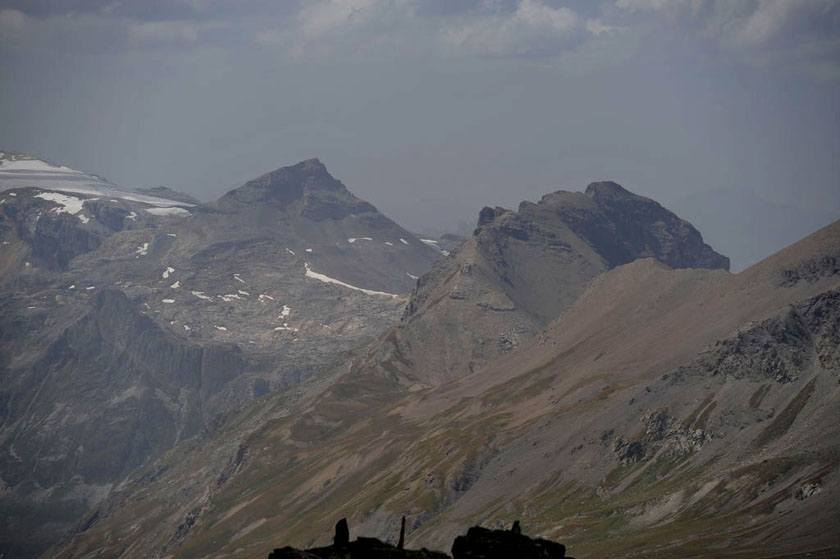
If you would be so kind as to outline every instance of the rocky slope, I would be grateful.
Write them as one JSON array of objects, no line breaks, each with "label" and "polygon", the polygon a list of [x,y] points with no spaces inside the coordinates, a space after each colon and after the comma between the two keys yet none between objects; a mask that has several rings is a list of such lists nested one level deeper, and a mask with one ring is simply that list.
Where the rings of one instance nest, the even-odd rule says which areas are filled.
[{"label": "rocky slope", "polygon": [[[407,513],[413,529],[409,542],[440,549],[459,530],[476,521],[492,526],[519,514],[544,535],[565,526],[547,515],[570,494],[599,491],[593,476],[605,477],[620,464],[618,430],[641,420],[623,398],[659,376],[662,362],[673,368],[692,360],[704,345],[725,336],[749,317],[803,296],[803,290],[788,291],[788,298],[764,297],[725,322],[698,315],[694,334],[683,339],[672,321],[675,307],[690,316],[700,297],[708,297],[717,313],[730,312],[740,284],[723,270],[675,270],[652,258],[619,267],[587,284],[599,272],[629,255],[654,256],[675,265],[725,266],[726,261],[703,244],[697,231],[657,204],[612,185],[595,184],[585,193],[556,193],[535,204],[524,203],[518,212],[485,209],[473,239],[421,278],[401,324],[387,331],[357,357],[320,375],[318,386],[303,385],[292,389],[303,396],[269,395],[230,417],[218,431],[178,446],[115,494],[77,527],[76,536],[56,554],[70,557],[97,551],[106,555],[200,557],[218,553],[241,557],[263,554],[278,540],[305,547],[319,544],[330,518],[347,513],[362,532],[380,536],[395,533],[394,519]],[[497,348],[477,359],[473,343],[463,343],[472,330],[507,328],[525,318],[538,336],[523,336],[517,344]],[[614,432],[602,441],[589,427],[603,413]],[[591,463],[574,462],[585,441],[592,442]],[[637,218],[635,225],[614,212],[623,205]],[[660,346],[665,325],[674,330],[675,338]],[[730,284],[731,297],[718,300],[717,288]],[[564,314],[554,323],[547,319],[551,307]],[[545,296],[544,306],[528,297],[532,290]],[[599,228],[585,220],[608,221]],[[633,336],[646,327],[646,338]],[[596,248],[581,236],[600,242]],[[505,317],[488,325],[490,316]]]},{"label": "rocky slope", "polygon": [[591,183],[584,193],[559,191],[544,196],[538,203],[522,202],[517,212],[499,208],[483,208],[474,235],[448,258],[438,262],[430,273],[420,279],[402,321],[378,356],[376,365],[408,384],[430,385],[449,380],[472,371],[523,345],[578,298],[590,280],[600,273],[639,258],[652,257],[674,268],[728,269],[728,259],[707,246],[696,229],[654,201],[631,193],[613,182]]},{"label": "rocky slope", "polygon": [[346,514],[359,532],[385,538],[396,532],[395,517],[409,516],[409,545],[440,549],[469,524],[500,527],[511,518],[522,517],[525,531],[570,544],[578,557],[698,557],[834,556],[840,549],[835,530],[840,490],[840,285],[840,225],[840,221],[734,277],[721,270],[674,270],[652,259],[639,260],[596,277],[577,301],[530,342],[484,368],[440,386],[409,390],[359,359],[322,390],[283,410],[280,397],[268,397],[231,418],[215,436],[175,449],[98,510],[56,556],[69,558],[97,551],[107,556],[250,557],[268,553],[277,541],[305,547],[323,543],[332,518]]},{"label": "rocky slope", "polygon": [[0,497],[0,551],[23,557],[39,551],[137,467],[150,462],[175,443],[214,428],[220,413],[269,392],[299,383],[398,320],[415,280],[440,254],[354,196],[316,160],[274,171],[234,190],[214,203],[198,206],[129,191],[101,179],[26,156],[8,156],[0,168],[0,203],[0,328],[0,475],[3,481]]}]

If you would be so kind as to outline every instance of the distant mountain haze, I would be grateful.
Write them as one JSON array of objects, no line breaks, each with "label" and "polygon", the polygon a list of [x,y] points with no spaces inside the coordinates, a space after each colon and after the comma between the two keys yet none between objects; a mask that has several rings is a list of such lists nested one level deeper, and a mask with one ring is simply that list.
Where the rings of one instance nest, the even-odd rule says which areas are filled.
[{"label": "distant mountain haze", "polygon": [[769,201],[746,186],[732,186],[693,194],[676,200],[673,207],[703,231],[706,241],[717,247],[731,258],[733,272],[738,272],[840,218],[840,211],[805,209],[796,205]]}]

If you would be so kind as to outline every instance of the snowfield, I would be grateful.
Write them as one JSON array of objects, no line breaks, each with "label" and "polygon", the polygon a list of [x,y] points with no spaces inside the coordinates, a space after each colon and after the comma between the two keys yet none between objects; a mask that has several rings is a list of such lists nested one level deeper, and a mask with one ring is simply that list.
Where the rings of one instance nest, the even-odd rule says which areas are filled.
[{"label": "snowfield", "polygon": [[378,291],[366,289],[354,286],[322,274],[311,271],[309,263],[305,263],[305,276],[323,282],[342,286],[343,287],[370,295],[381,296],[385,296],[398,299],[399,295]]},{"label": "snowfield", "polygon": [[60,206],[51,210],[58,214],[67,213],[74,215],[82,211],[84,202],[84,200],[71,196],[69,196],[55,192],[43,192],[35,195],[35,198],[45,199],[54,202]]},{"label": "snowfield", "polygon": [[157,215],[182,215],[190,213],[184,208],[193,206],[190,204],[142,194],[112,183],[101,177],[75,170],[65,166],[55,165],[31,156],[0,152],[0,191],[16,188],[34,187],[66,193],[96,196],[142,203],[156,207],[151,210],[161,210],[167,208],[178,208],[171,212]]}]

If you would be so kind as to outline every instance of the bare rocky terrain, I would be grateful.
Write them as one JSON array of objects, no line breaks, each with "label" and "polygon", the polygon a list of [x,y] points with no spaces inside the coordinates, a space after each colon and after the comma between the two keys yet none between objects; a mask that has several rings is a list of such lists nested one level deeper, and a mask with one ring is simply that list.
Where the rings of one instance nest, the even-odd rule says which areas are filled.
[{"label": "bare rocky terrain", "polygon": [[0,370],[2,381],[0,392],[0,552],[22,557],[37,554],[137,468],[150,463],[177,442],[217,428],[224,412],[265,394],[296,385],[368,341],[399,318],[414,282],[440,254],[345,189],[316,159],[261,176],[212,203],[201,205],[174,191],[159,188],[141,192],[125,189],[104,179],[19,154],[4,154],[0,168]]},{"label": "bare rocky terrain", "polygon": [[441,549],[469,524],[499,528],[517,517],[529,533],[567,543],[578,557],[756,557],[806,555],[829,558],[840,550],[835,530],[840,461],[839,401],[840,279],[835,263],[840,255],[840,221],[734,277],[722,270],[674,269],[652,259],[638,260],[595,277],[578,300],[530,341],[488,365],[439,386],[409,387],[367,365],[378,344],[294,407],[283,407],[281,394],[269,396],[229,418],[217,434],[180,445],[96,510],[56,555],[81,556],[97,551],[107,556],[254,557],[281,545],[308,547],[325,544],[333,518],[346,514],[359,533],[389,539],[396,531],[396,518],[409,517],[408,545]]},{"label": "bare rocky terrain", "polygon": [[[527,533],[565,543],[575,550],[575,557],[767,557],[767,556],[834,556],[840,549],[833,527],[840,514],[840,221],[735,276],[722,269],[723,261],[678,220],[669,234],[661,214],[651,227],[653,235],[629,262],[605,262],[609,244],[595,246],[565,232],[570,214],[580,215],[578,206],[549,206],[567,196],[590,208],[601,184],[586,193],[550,195],[517,211],[483,210],[474,237],[421,278],[402,319],[353,358],[319,375],[317,383],[295,387],[299,397],[273,393],[229,416],[214,434],[200,436],[176,447],[117,491],[54,550],[57,556],[255,557],[283,545],[305,548],[324,545],[334,519],[346,515],[358,533],[389,540],[403,514],[409,521],[408,545],[445,550],[454,537],[475,523],[493,529],[520,517]],[[570,246],[589,247],[567,258],[566,280],[543,288],[554,295],[558,316],[540,322],[540,312],[532,311],[534,333],[477,360],[473,346],[452,335],[446,344],[412,323],[437,321],[454,333],[489,327],[473,313],[492,312],[515,320],[526,315],[528,281],[540,289],[540,270],[506,264],[525,251],[539,251],[549,267],[552,253],[543,245],[550,222]],[[486,308],[487,295],[504,293],[511,308],[505,312]],[[656,204],[608,186],[641,215],[638,204]],[[570,280],[601,261],[602,271],[579,283]],[[674,256],[693,245],[697,268]],[[626,229],[617,238],[621,247],[635,246]],[[481,263],[480,281],[463,264]],[[593,239],[593,228],[576,224],[577,230]]]}]

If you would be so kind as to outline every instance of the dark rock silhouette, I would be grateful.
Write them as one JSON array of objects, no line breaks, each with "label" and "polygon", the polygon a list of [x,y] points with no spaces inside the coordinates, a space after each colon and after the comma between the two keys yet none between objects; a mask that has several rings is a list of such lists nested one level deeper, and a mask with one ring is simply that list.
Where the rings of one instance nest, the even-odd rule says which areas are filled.
[{"label": "dark rock silhouette", "polygon": [[538,538],[531,538],[521,534],[521,529],[517,521],[511,530],[491,530],[479,527],[473,527],[469,529],[467,535],[456,537],[452,547],[452,556],[456,559],[505,559],[509,558],[524,559],[565,559],[565,546],[559,543]]},{"label": "dark rock silhouette", "polygon": [[334,544],[334,548],[340,548],[348,546],[350,541],[349,534],[349,528],[346,519],[342,518],[336,525],[335,529]]},{"label": "dark rock silhouette", "polygon": [[[511,530],[491,530],[479,527],[471,527],[466,536],[457,536],[452,547],[452,558],[457,559],[574,559],[565,557],[565,545],[538,538],[532,538],[522,535],[519,521],[515,521]],[[325,547],[299,550],[290,547],[278,548],[269,554],[268,559],[451,559],[449,555],[425,549],[415,550],[403,550],[405,535],[405,517],[402,517],[399,541],[397,547],[374,538],[359,537],[354,541],[349,541],[349,529],[346,519],[341,519],[336,525],[334,545]]]}]

